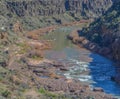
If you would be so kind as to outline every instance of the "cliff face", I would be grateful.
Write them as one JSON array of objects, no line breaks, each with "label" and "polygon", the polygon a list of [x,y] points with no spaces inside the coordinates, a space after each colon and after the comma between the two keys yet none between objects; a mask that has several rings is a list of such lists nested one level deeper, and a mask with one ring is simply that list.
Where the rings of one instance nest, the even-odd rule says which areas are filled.
[{"label": "cliff face", "polygon": [[112,5],[112,1],[110,0],[70,0],[66,1],[68,2],[68,10],[73,13],[81,13],[81,15],[89,17],[97,17],[101,15]]},{"label": "cliff face", "polygon": [[6,8],[10,13],[15,14],[19,16],[27,16],[25,15],[32,16],[40,15],[43,16],[47,16],[57,14],[62,14],[66,12],[67,11],[72,13],[73,14],[79,13],[78,14],[90,17],[97,17],[102,14],[112,5],[112,1],[110,0],[6,0],[2,2],[5,4]]},{"label": "cliff face", "polygon": [[89,28],[85,29],[83,29],[80,33],[79,32],[80,36],[84,36],[89,40],[96,43],[100,46],[102,47],[106,47],[109,48],[110,52],[106,54],[110,55],[108,54],[110,54],[114,60],[116,60],[120,61],[120,46],[119,48],[120,40],[120,9],[119,11],[120,7],[120,0],[116,0],[118,1],[114,2],[113,6],[107,11],[105,15],[104,15],[93,23],[91,24]]},{"label": "cliff face", "polygon": [[12,28],[13,23],[14,23],[18,20],[22,23],[26,29],[33,29],[42,27],[47,25],[54,24],[59,24],[76,20],[78,19],[79,20],[82,18],[96,18],[103,14],[112,4],[112,0],[0,0],[0,27],[4,26],[8,27],[11,26]]},{"label": "cliff face", "polygon": [[26,0],[28,1],[24,0],[20,1],[22,0],[15,0],[13,1],[8,1],[6,2],[7,8],[9,11],[21,17],[22,16],[34,16],[38,15],[45,16],[57,14],[61,14],[65,12],[64,0]]}]

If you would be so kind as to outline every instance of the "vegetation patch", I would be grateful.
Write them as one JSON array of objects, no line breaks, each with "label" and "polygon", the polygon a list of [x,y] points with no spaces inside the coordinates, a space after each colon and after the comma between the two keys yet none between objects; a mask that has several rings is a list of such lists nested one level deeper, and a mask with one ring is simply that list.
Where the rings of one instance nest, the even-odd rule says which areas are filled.
[{"label": "vegetation patch", "polygon": [[40,93],[46,96],[47,97],[49,97],[46,99],[68,99],[66,98],[65,97],[65,96],[61,94],[54,93],[46,90],[43,88],[41,88],[37,91]]}]

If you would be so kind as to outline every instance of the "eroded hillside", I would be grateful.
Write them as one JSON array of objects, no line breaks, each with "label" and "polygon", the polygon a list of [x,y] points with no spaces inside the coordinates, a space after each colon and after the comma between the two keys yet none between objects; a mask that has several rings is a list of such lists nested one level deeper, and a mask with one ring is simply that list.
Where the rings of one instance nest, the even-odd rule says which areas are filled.
[{"label": "eroded hillside", "polygon": [[51,24],[59,24],[72,21],[79,20],[82,18],[94,18],[98,17],[104,13],[112,4],[112,1],[110,0],[1,0],[0,3],[0,18],[1,26],[12,26],[13,22],[17,21],[16,20],[16,19],[22,22],[25,28],[29,29],[38,28]]},{"label": "eroded hillside", "polygon": [[[76,98],[88,99],[92,98],[99,99],[112,99],[111,95],[106,95],[101,88],[91,90],[91,88],[87,85],[83,85],[77,81],[67,79],[62,75],[57,74],[58,71],[67,71],[68,67],[55,61],[48,60],[44,58],[44,51],[51,48],[51,42],[49,41],[39,39],[43,34],[47,34],[54,30],[63,24],[62,26],[66,26],[79,25],[85,23],[89,23],[89,21],[78,21],[84,18],[88,18],[86,19],[99,17],[102,14],[112,5],[112,0],[0,0],[0,98],[7,99],[45,99],[69,99]],[[76,20],[79,22],[71,22]],[[37,30],[33,30],[37,28],[41,28]],[[33,31],[27,31],[32,29]]]},{"label": "eroded hillside", "polygon": [[109,51],[108,53],[104,53],[104,52],[103,50],[103,54],[110,55],[112,56],[112,58],[119,61],[120,59],[120,49],[119,45],[120,41],[120,9],[119,11],[120,7],[120,1],[116,1],[118,2],[115,2],[113,6],[109,9],[105,15],[98,19],[93,23],[92,23],[88,29],[83,29],[82,33],[81,31],[80,34],[82,36],[84,36],[91,41],[96,43],[100,45],[99,46],[103,47],[103,48],[107,47]]}]

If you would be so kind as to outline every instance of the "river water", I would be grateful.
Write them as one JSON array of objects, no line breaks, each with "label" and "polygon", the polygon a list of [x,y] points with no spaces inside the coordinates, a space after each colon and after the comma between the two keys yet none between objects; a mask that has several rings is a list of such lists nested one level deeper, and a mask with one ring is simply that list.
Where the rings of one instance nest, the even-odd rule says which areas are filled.
[{"label": "river water", "polygon": [[93,53],[85,49],[81,48],[79,48],[71,43],[66,37],[66,35],[70,33],[73,29],[77,29],[74,27],[63,27],[59,28],[54,31],[53,32],[46,35],[45,35],[44,39],[51,40],[53,40],[52,45],[53,43],[53,47],[51,50],[47,51],[46,52],[46,58],[56,60],[60,62],[61,62],[67,66],[68,65],[70,66],[69,71],[65,72],[61,72],[59,73],[65,76],[70,79],[76,79],[81,81],[81,82],[90,84],[91,87],[99,87],[103,88],[106,93],[111,94],[112,94],[119,97],[120,95],[120,85],[115,82],[111,81],[111,76],[114,76],[116,73],[116,69],[113,62],[110,60],[106,58],[95,53]]}]

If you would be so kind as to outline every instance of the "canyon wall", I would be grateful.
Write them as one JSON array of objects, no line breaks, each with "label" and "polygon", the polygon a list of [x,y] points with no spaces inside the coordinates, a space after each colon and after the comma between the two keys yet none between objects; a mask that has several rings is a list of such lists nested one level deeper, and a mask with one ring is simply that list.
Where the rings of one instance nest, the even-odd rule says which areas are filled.
[{"label": "canyon wall", "polygon": [[82,19],[85,18],[89,19],[90,18],[96,18],[100,16],[105,13],[108,8],[113,4],[112,1],[113,0],[0,0],[0,28],[7,27],[12,27],[13,23],[14,23],[18,20],[22,23],[26,30],[27,29],[34,29],[50,25],[59,24],[67,22],[69,22]]},{"label": "canyon wall", "polygon": [[68,5],[67,9],[71,12],[74,13],[78,13],[79,15],[79,12],[82,16],[86,16],[92,18],[98,17],[103,14],[104,14],[107,9],[112,5],[112,1],[110,0],[67,0],[68,4]]},{"label": "canyon wall", "polygon": [[[120,45],[119,47],[120,41],[120,9],[119,11],[120,7],[120,0],[116,0],[118,1],[114,2],[113,6],[102,16],[90,25],[89,28],[86,28],[79,32],[79,35],[87,38],[88,40],[97,44],[102,48],[107,48],[107,51],[109,48],[109,53],[106,53],[105,56],[109,56],[109,55],[115,60],[120,61]],[[101,54],[104,54],[105,50],[101,52],[103,53]]]},{"label": "canyon wall", "polygon": [[37,16],[35,15],[44,16],[48,16],[58,14],[62,14],[66,12],[67,11],[73,13],[71,14],[75,14],[77,13],[84,16],[93,17],[97,17],[102,14],[112,5],[112,1],[110,0],[3,0],[1,1],[3,5],[7,7],[1,8],[2,6],[0,8],[4,10],[8,10],[9,14],[15,14],[19,16]]},{"label": "canyon wall", "polygon": [[22,16],[37,16],[35,15],[39,16],[37,15],[43,16],[47,16],[57,14],[61,14],[65,12],[64,0],[15,0],[13,1],[7,1],[6,4],[7,8],[9,11],[10,12],[11,12],[21,17]]}]

